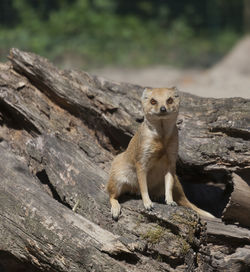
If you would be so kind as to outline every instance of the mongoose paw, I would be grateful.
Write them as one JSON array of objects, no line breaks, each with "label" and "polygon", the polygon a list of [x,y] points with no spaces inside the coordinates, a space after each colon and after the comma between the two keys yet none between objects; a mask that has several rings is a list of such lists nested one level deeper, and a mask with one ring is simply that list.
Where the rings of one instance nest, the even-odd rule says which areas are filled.
[{"label": "mongoose paw", "polygon": [[172,206],[177,206],[177,203],[175,201],[171,201],[171,202],[166,201],[166,204]]},{"label": "mongoose paw", "polygon": [[119,215],[121,214],[121,210],[120,205],[119,206],[113,207],[111,208],[111,212],[113,220],[118,221]]},{"label": "mongoose paw", "polygon": [[112,213],[112,218],[114,221],[118,221],[119,215],[118,216],[114,216]]},{"label": "mongoose paw", "polygon": [[154,209],[154,206],[152,202],[150,201],[146,202],[148,203],[144,203],[144,206],[146,210],[151,211]]}]

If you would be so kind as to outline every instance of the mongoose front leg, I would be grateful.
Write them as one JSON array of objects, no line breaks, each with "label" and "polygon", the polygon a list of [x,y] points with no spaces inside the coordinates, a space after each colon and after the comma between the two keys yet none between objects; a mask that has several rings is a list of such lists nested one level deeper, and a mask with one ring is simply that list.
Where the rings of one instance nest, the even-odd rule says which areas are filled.
[{"label": "mongoose front leg", "polygon": [[148,192],[147,180],[147,176],[146,172],[140,164],[137,164],[136,167],[137,176],[140,190],[144,206],[147,210],[152,210],[153,208],[153,204],[151,200],[150,199]]},{"label": "mongoose front leg", "polygon": [[166,204],[173,205],[177,205],[175,201],[174,203],[173,196],[173,190],[175,179],[174,181],[174,176],[173,171],[169,170],[165,176],[165,200]]},{"label": "mongoose front leg", "polygon": [[121,207],[117,199],[113,196],[111,196],[110,199],[111,206],[111,210],[112,218],[116,221],[117,221],[119,216],[121,212]]},{"label": "mongoose front leg", "polygon": [[122,186],[117,186],[117,180],[112,176],[110,176],[107,186],[107,190],[109,194],[111,207],[111,211],[112,217],[114,220],[118,220],[118,218],[121,212],[121,207],[118,201],[118,198],[121,193],[121,190]]}]

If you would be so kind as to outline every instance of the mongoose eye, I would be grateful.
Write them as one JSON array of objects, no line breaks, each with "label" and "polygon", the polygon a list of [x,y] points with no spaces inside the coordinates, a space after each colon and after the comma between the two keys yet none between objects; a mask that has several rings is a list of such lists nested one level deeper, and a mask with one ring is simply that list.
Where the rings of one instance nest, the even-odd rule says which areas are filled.
[{"label": "mongoose eye", "polygon": [[157,103],[157,101],[156,100],[152,98],[150,101],[150,102],[152,105],[156,105]]},{"label": "mongoose eye", "polygon": [[168,103],[166,104],[172,104],[173,102],[173,98],[169,97],[171,98],[168,98],[166,102]]}]

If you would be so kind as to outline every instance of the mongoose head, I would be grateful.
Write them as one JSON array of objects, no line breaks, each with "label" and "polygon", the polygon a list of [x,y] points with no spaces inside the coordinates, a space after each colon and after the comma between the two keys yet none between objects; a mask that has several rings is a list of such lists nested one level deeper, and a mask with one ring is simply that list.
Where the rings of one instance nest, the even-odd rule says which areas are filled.
[{"label": "mongoose head", "polygon": [[142,98],[142,103],[143,109],[145,116],[148,120],[176,118],[177,117],[179,108],[180,100],[177,88],[175,87],[171,87],[173,88],[146,88],[143,93]]}]

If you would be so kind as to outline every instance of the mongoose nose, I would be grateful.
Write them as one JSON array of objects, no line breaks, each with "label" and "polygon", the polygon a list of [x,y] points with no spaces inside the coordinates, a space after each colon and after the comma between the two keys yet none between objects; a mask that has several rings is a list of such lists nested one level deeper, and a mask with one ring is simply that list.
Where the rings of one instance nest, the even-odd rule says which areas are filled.
[{"label": "mongoose nose", "polygon": [[166,112],[166,107],[165,106],[161,106],[160,109],[161,114],[162,113]]}]

